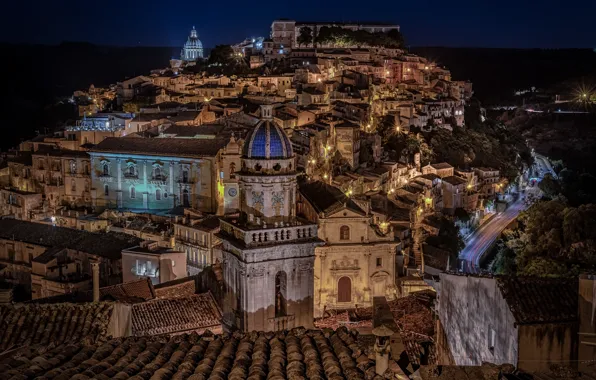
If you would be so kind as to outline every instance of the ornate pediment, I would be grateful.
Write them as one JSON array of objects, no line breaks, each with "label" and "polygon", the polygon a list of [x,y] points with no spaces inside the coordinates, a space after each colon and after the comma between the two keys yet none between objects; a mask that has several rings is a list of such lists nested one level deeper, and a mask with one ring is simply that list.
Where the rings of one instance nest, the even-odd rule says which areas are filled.
[{"label": "ornate pediment", "polygon": [[359,270],[360,268],[359,264],[358,259],[351,259],[346,256],[345,255],[342,259],[338,260],[332,260],[331,266],[331,270]]}]

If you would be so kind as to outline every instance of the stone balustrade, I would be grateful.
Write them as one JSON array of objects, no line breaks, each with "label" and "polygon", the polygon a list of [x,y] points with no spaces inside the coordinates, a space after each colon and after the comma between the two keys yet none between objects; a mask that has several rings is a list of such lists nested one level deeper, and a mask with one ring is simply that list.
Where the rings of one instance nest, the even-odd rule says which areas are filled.
[{"label": "stone balustrade", "polygon": [[259,225],[242,226],[234,223],[222,220],[221,223],[221,231],[243,242],[247,246],[256,246],[272,244],[277,244],[312,239],[317,237],[317,224],[302,223],[298,221],[277,226]]}]

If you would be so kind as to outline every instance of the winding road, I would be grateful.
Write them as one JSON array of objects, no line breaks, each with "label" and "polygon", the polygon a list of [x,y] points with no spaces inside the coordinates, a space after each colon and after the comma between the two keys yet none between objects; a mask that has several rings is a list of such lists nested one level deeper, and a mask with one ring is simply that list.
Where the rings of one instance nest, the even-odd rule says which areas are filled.
[{"label": "winding road", "polygon": [[476,273],[480,271],[480,260],[507,226],[525,209],[525,205],[522,196],[517,201],[513,202],[503,213],[496,215],[486,222],[470,236],[465,247],[460,253],[460,258],[464,262],[462,270],[467,273]]},{"label": "winding road", "polygon": [[[481,259],[488,251],[504,229],[524,210],[528,207],[524,201],[525,197],[531,194],[536,197],[540,196],[540,191],[537,186],[526,188],[525,196],[522,194],[517,201],[513,202],[504,212],[494,216],[486,222],[467,239],[466,245],[460,253],[461,265],[459,269],[463,272],[468,273],[477,273],[481,270],[480,263]],[[539,168],[540,174],[551,173],[555,179],[557,177],[553,170],[548,158],[535,153],[535,161]]]}]

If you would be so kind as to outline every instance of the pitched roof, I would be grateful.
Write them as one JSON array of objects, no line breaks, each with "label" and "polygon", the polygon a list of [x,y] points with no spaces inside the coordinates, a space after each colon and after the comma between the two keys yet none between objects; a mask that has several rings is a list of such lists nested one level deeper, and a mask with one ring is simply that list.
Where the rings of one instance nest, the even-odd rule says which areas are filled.
[{"label": "pitched roof", "polygon": [[113,308],[111,303],[102,303],[42,305],[38,304],[20,305],[16,307],[10,306],[0,306],[0,352],[16,347],[38,344],[46,346],[51,343],[58,344],[70,342],[81,343],[84,339],[88,342],[96,342],[104,340]]},{"label": "pitched roof", "polygon": [[144,301],[150,300],[156,298],[156,295],[151,281],[148,277],[124,283],[100,288],[100,295],[101,299],[112,298],[117,301],[127,302]]},{"label": "pitched roof", "polygon": [[445,177],[441,180],[443,181],[453,185],[459,185],[467,183],[467,181],[466,180],[456,176],[447,176],[449,177]]},{"label": "pitched roof", "polygon": [[515,319],[517,324],[533,324],[574,322],[578,320],[578,294],[579,288],[578,279],[559,279],[524,277],[497,277],[497,284]]},{"label": "pitched roof", "polygon": [[[0,222],[0,238],[25,242],[31,244],[52,247],[51,252],[47,255],[53,255],[58,253],[61,248],[66,248],[84,252],[106,258],[111,259],[119,259],[123,249],[138,245],[142,240],[134,236],[118,233],[97,233],[74,229],[43,224],[12,219],[2,219]],[[53,256],[48,257],[45,253],[33,260],[46,263],[52,260]]]},{"label": "pitched roof", "polygon": [[70,377],[78,372],[82,377],[111,378],[147,378],[154,374],[154,378],[231,379],[283,379],[325,379],[329,378],[362,379],[375,377],[375,363],[358,344],[354,336],[344,328],[328,332],[298,328],[289,331],[238,333],[217,336],[207,333],[199,336],[195,334],[170,337],[133,337],[111,340],[104,344],[84,345],[80,343],[50,348],[31,349],[0,361],[0,371],[10,378],[35,378],[51,373],[55,376]]},{"label": "pitched roof", "polygon": [[313,181],[311,182],[303,182],[299,184],[299,190],[302,195],[313,207],[317,213],[330,213],[345,207],[353,211],[362,215],[366,214],[353,200],[348,197],[339,189],[320,181]]},{"label": "pitched roof", "polygon": [[218,152],[222,148],[227,144],[228,139],[191,139],[169,138],[126,138],[108,137],[91,150],[93,152],[118,153],[141,154],[159,156],[194,157],[214,157]]},{"label": "pitched roof", "polygon": [[446,169],[453,168],[453,166],[445,162],[441,163],[434,163],[429,165],[435,169]]},{"label": "pitched roof", "polygon": [[183,125],[173,124],[163,131],[163,135],[174,135],[178,138],[192,138],[198,136],[216,136],[223,130],[225,126],[218,124],[207,124],[196,126],[187,126]]},{"label": "pitched roof", "polygon": [[160,299],[132,305],[132,334],[137,336],[148,335],[155,335],[188,332],[202,330],[211,327],[219,327],[221,324],[222,313],[210,292],[183,297],[167,299]]}]

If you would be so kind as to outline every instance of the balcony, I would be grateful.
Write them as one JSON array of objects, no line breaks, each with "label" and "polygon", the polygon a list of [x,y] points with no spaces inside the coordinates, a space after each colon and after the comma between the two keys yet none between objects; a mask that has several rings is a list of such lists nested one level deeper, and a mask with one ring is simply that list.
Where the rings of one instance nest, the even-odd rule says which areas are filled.
[{"label": "balcony", "polygon": [[307,222],[303,222],[296,220],[291,223],[287,223],[282,226],[273,227],[254,225],[247,225],[243,226],[235,222],[221,220],[221,232],[242,242],[245,246],[250,247],[312,240],[317,238],[317,225]]}]

